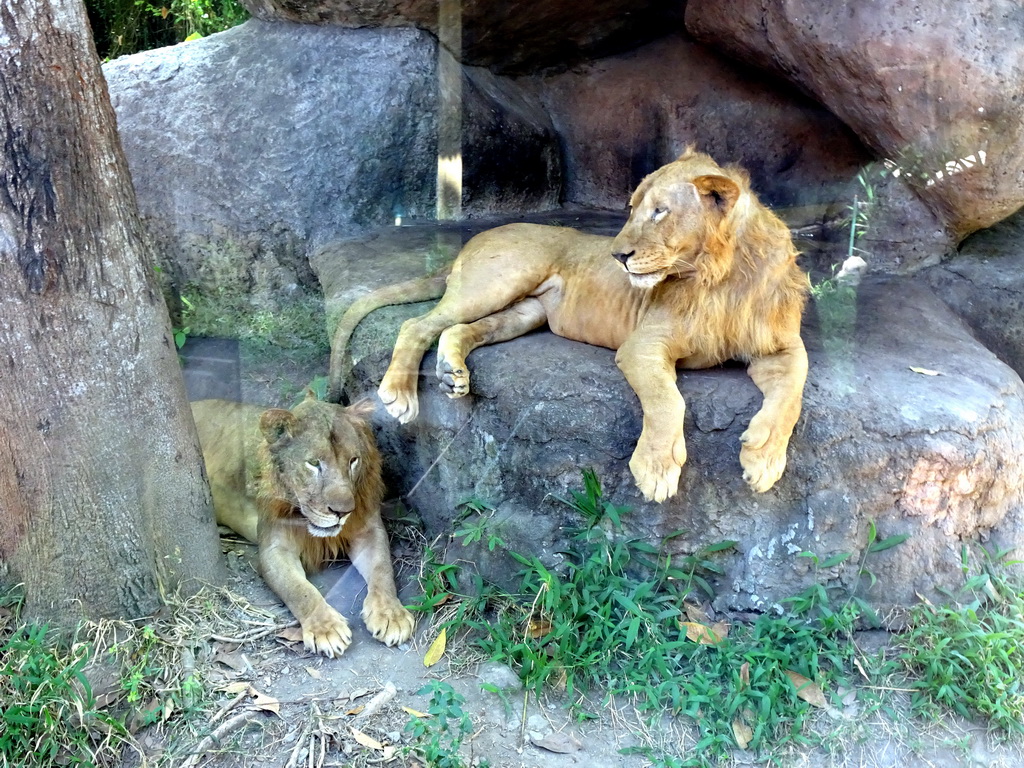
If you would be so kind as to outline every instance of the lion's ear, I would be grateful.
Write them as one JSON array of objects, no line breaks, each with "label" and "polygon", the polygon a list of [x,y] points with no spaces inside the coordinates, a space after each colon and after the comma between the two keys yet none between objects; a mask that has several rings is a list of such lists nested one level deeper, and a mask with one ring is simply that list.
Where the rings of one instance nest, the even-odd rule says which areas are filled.
[{"label": "lion's ear", "polygon": [[274,445],[287,435],[291,435],[296,422],[295,416],[288,410],[275,408],[267,410],[261,414],[259,425],[262,433],[268,444]]},{"label": "lion's ear", "polygon": [[693,182],[705,206],[716,212],[721,216],[725,216],[735,205],[741,193],[741,188],[732,180],[722,175],[705,175],[695,178]]},{"label": "lion's ear", "polygon": [[363,397],[354,403],[346,407],[346,413],[355,418],[366,421],[370,420],[376,409],[376,402],[370,397]]}]

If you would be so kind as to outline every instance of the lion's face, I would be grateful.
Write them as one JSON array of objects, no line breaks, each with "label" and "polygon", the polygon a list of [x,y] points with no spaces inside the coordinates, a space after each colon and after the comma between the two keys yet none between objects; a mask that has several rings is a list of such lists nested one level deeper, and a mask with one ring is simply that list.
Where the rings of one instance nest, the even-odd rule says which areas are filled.
[{"label": "lion's face", "polygon": [[260,427],[267,445],[273,484],[300,510],[311,536],[332,537],[340,533],[348,517],[356,507],[356,496],[372,445],[372,439],[362,406],[346,408],[309,398],[291,410],[272,409],[262,413]]},{"label": "lion's face", "polygon": [[644,289],[652,288],[669,276],[698,277],[706,270],[721,274],[724,265],[709,263],[727,256],[716,240],[719,235],[719,225],[740,197],[740,187],[729,178],[705,171],[718,166],[707,166],[704,155],[694,154],[663,167],[643,180],[631,197],[629,219],[612,244],[612,255],[622,264],[633,286]]}]

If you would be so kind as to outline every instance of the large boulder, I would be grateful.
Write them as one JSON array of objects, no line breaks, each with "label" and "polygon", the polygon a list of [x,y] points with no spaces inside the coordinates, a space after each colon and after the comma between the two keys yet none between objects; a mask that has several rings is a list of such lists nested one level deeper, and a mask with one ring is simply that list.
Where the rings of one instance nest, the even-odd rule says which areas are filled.
[{"label": "large boulder", "polygon": [[[437,205],[442,101],[437,41],[417,29],[346,29],[254,21],[202,40],[117,59],[104,67],[143,218],[155,241],[160,260],[177,285],[192,283],[232,296],[254,294],[289,299],[289,286],[317,287],[306,258],[311,246],[402,217],[434,217]],[[443,149],[462,157],[462,207],[465,214],[546,209],[558,204],[561,177],[556,136],[541,105],[511,82],[488,71],[457,66],[446,85],[460,93],[461,141]]]},{"label": "large boulder", "polygon": [[[680,373],[679,386],[688,403],[686,419],[689,453],[678,496],[661,505],[646,503],[636,491],[627,464],[642,425],[639,403],[614,364],[613,351],[568,341],[544,331],[472,353],[473,393],[451,401],[434,385],[432,352],[422,362],[419,420],[401,427],[380,410],[380,438],[393,484],[423,516],[430,535],[451,533],[464,501],[477,498],[496,507],[488,526],[514,549],[556,563],[570,529],[580,521],[556,499],[581,486],[580,468],[595,468],[610,499],[635,509],[625,520],[631,531],[653,542],[681,530],[666,546],[673,555],[687,555],[726,539],[738,544],[719,558],[725,574],[715,580],[719,608],[765,610],[817,581],[853,589],[883,610],[962,584],[961,549],[964,545],[1017,546],[1024,538],[1024,383],[984,347],[923,283],[905,278],[866,277],[860,286],[831,285],[807,311],[805,331],[811,362],[804,412],[790,446],[788,470],[775,489],[754,495],[740,478],[739,436],[760,404],[760,394],[740,366]],[[389,307],[370,315],[358,328],[351,344],[355,366],[349,392],[353,397],[374,390],[383,375],[400,322],[430,306]],[[316,264],[327,296],[353,296],[367,242],[352,240],[323,251]],[[405,232],[405,227],[377,233],[373,248],[387,252],[396,276],[421,273],[437,239],[425,230]],[[903,545],[867,557],[866,566],[878,579],[873,588],[859,575],[873,523],[880,538],[908,533]],[[464,556],[489,574],[509,577],[506,560],[483,547]],[[852,554],[844,565],[819,573],[801,552],[812,552],[822,560],[838,553]],[[447,232],[450,255],[468,233]],[[616,222],[604,220],[595,230],[614,231]],[[384,275],[367,276],[367,285],[377,284]]]},{"label": "large boulder", "polygon": [[594,0],[583,7],[573,0],[530,0],[513,4],[486,0],[404,0],[400,4],[389,0],[366,0],[356,3],[339,0],[310,0],[300,3],[289,0],[241,0],[255,18],[347,27],[389,26],[415,26],[438,35],[463,62],[509,73],[532,72],[539,68],[561,66],[625,50],[682,27],[682,4],[653,0]]},{"label": "large boulder", "polygon": [[927,279],[941,298],[967,322],[977,337],[1002,360],[1024,377],[1024,212],[1020,212],[1003,222],[973,235],[962,243],[958,257],[927,271]]},{"label": "large boulder", "polygon": [[793,0],[783,3],[741,0],[729,4],[727,13],[720,2],[689,0],[685,11],[686,27],[698,40],[789,78],[837,115],[880,157],[890,159],[934,212],[954,242],[1011,214],[1024,204],[1024,109],[1020,84],[1024,76],[1024,27],[1019,0],[951,0],[941,3],[895,0],[824,3],[819,0]]},{"label": "large boulder", "polygon": [[785,83],[750,68],[743,69],[681,35],[672,35],[628,53],[590,62],[563,73],[525,80],[547,107],[565,148],[566,199],[575,203],[622,210],[641,178],[678,157],[689,143],[723,163],[738,163],[750,173],[753,185],[765,201],[780,207],[852,201],[851,180],[873,158],[856,137],[833,115]]}]

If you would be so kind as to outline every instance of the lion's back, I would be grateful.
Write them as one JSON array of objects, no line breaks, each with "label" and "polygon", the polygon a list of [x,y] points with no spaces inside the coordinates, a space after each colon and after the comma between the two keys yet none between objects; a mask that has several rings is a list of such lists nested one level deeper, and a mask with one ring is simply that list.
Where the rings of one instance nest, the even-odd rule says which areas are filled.
[{"label": "lion's back", "polygon": [[224,400],[211,399],[191,402],[193,415],[209,480],[235,488],[244,495],[248,481],[246,467],[248,457],[255,457],[258,441],[258,418],[263,409],[253,405]]}]

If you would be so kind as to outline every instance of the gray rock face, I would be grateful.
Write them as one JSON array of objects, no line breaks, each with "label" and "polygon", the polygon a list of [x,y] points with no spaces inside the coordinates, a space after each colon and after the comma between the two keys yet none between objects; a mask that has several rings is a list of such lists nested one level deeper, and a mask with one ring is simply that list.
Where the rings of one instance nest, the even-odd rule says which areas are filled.
[{"label": "gray rock face", "polygon": [[[645,503],[634,487],[627,464],[642,425],[639,403],[614,364],[614,353],[540,332],[472,353],[473,393],[451,401],[435,387],[432,352],[424,359],[420,389],[421,414],[416,422],[402,427],[381,412],[379,438],[394,484],[424,516],[429,534],[450,533],[460,503],[475,497],[496,507],[488,526],[515,550],[533,553],[554,564],[570,527],[580,522],[557,498],[581,487],[581,468],[595,468],[610,499],[635,509],[625,520],[632,531],[654,542],[673,532],[685,531],[666,546],[672,554],[688,554],[728,538],[739,543],[719,560],[726,572],[716,583],[719,608],[762,610],[818,581],[855,587],[871,521],[881,537],[909,533],[907,543],[869,557],[866,564],[879,581],[869,592],[865,579],[858,593],[882,609],[911,604],[917,596],[961,585],[961,545],[983,543],[990,548],[1020,545],[1024,538],[1024,385],[1017,375],[978,343],[962,323],[923,284],[904,278],[869,278],[858,288],[843,288],[809,308],[804,327],[811,363],[803,416],[790,445],[788,469],[777,487],[755,496],[741,480],[738,437],[760,404],[760,395],[740,366],[681,373],[678,386],[686,399],[689,458],[677,497],[662,505]],[[353,339],[355,366],[351,394],[373,391],[384,373],[400,321],[425,310],[425,306],[389,307],[366,318]],[[403,252],[396,232],[390,232],[391,259],[405,276],[422,269],[424,254],[415,244]],[[500,553],[477,547],[466,557],[492,576],[510,575]],[[837,553],[852,553],[846,564],[818,574],[802,550],[826,558]],[[327,296],[344,293],[351,285],[332,283],[333,268],[320,271]],[[362,247],[353,242],[331,250],[327,263],[354,256]],[[937,377],[914,372],[910,366],[938,371]]]},{"label": "gray rock face", "polygon": [[1024,204],[1024,111],[1020,84],[1024,78],[1024,14],[1017,0],[950,0],[938,4],[901,0],[824,3],[812,0],[775,3],[747,0],[731,3],[727,14],[717,2],[690,0],[685,10],[686,27],[698,40],[785,76],[818,99],[880,156],[894,160],[956,241],[1013,213]]},{"label": "gray rock face", "polygon": [[[254,21],[202,40],[121,58],[104,67],[142,214],[175,283],[212,284],[231,293],[267,293],[294,284],[316,287],[306,259],[307,246],[402,217],[432,217],[435,213],[438,168],[440,105],[437,40],[417,29],[345,29]],[[509,82],[482,70],[455,69],[460,80],[463,169],[463,208],[467,213],[548,208],[558,203],[560,176],[556,137],[541,107]],[[501,162],[493,160],[499,146]]]},{"label": "gray rock face", "polygon": [[963,242],[958,257],[928,271],[927,278],[939,296],[968,323],[977,337],[1002,360],[1024,377],[1024,213],[1019,213],[991,228],[975,234]]},{"label": "gray rock face", "polygon": [[415,26],[440,36],[463,62],[509,73],[531,72],[539,68],[561,66],[627,49],[682,27],[682,5],[658,0],[594,0],[583,6],[571,0],[530,0],[513,3],[494,2],[490,0],[404,0],[364,0],[356,4],[340,0],[314,0],[298,3],[291,0],[241,0],[255,18],[347,27],[388,26]]}]

